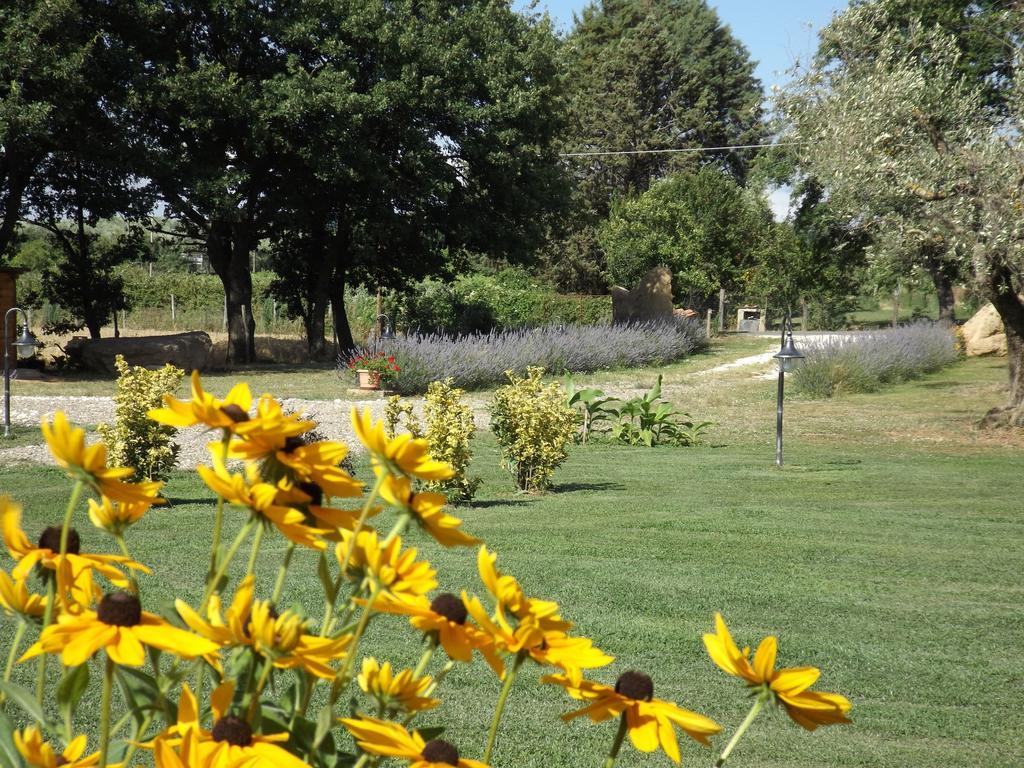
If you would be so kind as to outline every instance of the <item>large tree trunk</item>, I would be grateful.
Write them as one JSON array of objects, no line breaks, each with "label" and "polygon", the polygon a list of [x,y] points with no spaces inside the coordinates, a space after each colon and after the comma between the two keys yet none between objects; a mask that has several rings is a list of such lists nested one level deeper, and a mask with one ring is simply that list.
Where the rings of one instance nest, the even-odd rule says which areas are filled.
[{"label": "large tree trunk", "polygon": [[1004,268],[994,271],[990,284],[991,292],[990,297],[1003,322],[1007,340],[1007,356],[1009,379],[1009,399],[1006,405],[991,409],[982,420],[981,426],[986,427],[1013,426],[1024,427],[1024,298],[1017,293],[1009,270]]},{"label": "large tree trunk", "polygon": [[248,258],[255,241],[242,225],[233,225],[227,222],[217,221],[211,225],[207,240],[207,254],[212,267],[221,280],[225,293],[228,332],[227,363],[232,364],[241,364],[253,362],[255,355],[255,321],[252,310],[252,284]]},{"label": "large tree trunk", "polygon": [[328,346],[325,337],[325,318],[327,306],[330,300],[329,291],[333,264],[327,251],[327,235],[321,227],[315,231],[314,245],[317,250],[316,273],[303,321],[306,335],[309,360],[326,360],[328,356]]},{"label": "large tree trunk", "polygon": [[950,267],[941,258],[944,252],[944,246],[932,245],[925,245],[924,264],[933,282],[938,298],[939,320],[950,324],[954,322],[955,297],[954,292],[953,280],[950,274]]},{"label": "large tree trunk", "polygon": [[335,275],[330,284],[329,292],[334,330],[338,341],[339,351],[339,357],[346,358],[357,348],[355,343],[347,317],[344,300],[345,274],[341,269],[335,271]]}]

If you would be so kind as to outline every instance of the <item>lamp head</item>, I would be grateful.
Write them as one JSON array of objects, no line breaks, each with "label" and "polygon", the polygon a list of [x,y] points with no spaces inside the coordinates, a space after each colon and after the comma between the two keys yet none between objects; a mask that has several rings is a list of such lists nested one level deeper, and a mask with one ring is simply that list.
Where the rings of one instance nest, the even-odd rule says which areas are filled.
[{"label": "lamp head", "polygon": [[792,334],[792,332],[788,332],[785,340],[780,350],[773,358],[777,360],[780,368],[785,373],[793,371],[805,357],[795,346]]},{"label": "lamp head", "polygon": [[21,334],[14,342],[17,357],[20,359],[27,359],[34,355],[38,343],[36,338],[31,332],[27,325],[25,325]]}]

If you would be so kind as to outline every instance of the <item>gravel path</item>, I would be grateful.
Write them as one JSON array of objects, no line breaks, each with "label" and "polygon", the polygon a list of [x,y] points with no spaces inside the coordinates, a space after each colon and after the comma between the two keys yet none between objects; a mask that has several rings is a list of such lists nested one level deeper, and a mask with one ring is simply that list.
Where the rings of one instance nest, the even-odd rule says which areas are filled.
[{"label": "gravel path", "polygon": [[[12,423],[24,426],[38,426],[43,416],[50,418],[57,410],[64,411],[74,424],[93,425],[113,420],[114,407],[112,398],[99,396],[13,396],[11,405]],[[351,407],[369,408],[376,418],[383,415],[384,400],[321,400],[283,399],[282,404],[287,411],[300,411],[318,423],[318,429],[326,438],[346,443],[355,454],[362,449],[355,439],[349,419]],[[191,468],[208,461],[207,443],[211,440],[210,433],[198,428],[179,430],[177,441],[181,446],[178,465],[182,468]],[[53,464],[45,443],[39,444],[0,449],[0,468],[18,463]],[[692,374],[701,377],[771,362],[774,348],[763,353],[745,357]],[[486,399],[469,392],[467,400],[474,412],[474,417],[479,429],[486,428],[489,418]],[[627,397],[634,393],[631,388],[605,388],[609,395]],[[832,334],[801,334],[800,339],[827,337]],[[96,440],[96,432],[89,432],[87,440]],[[419,407],[423,398],[410,398]]]}]

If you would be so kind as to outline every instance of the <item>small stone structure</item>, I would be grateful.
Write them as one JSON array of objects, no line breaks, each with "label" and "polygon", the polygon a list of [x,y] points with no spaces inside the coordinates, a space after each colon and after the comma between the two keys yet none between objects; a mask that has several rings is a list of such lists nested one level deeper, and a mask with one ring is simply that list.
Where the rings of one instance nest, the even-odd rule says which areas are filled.
[{"label": "small stone structure", "polygon": [[1007,355],[1007,344],[1005,331],[1001,318],[992,304],[988,303],[981,308],[963,326],[961,330],[965,347],[965,353],[969,356],[980,356],[992,354],[1001,355]]},{"label": "small stone structure", "polygon": [[737,309],[737,331],[748,333],[756,333],[765,331],[765,318],[764,314],[760,308],[751,306],[744,306]]},{"label": "small stone structure", "polygon": [[669,321],[673,316],[671,272],[667,267],[661,266],[647,272],[632,291],[618,286],[611,288],[613,324],[622,324],[634,322]]},{"label": "small stone structure", "polygon": [[183,333],[165,335],[92,339],[74,338],[67,344],[66,350],[70,358],[88,369],[112,374],[116,374],[115,357],[122,354],[129,364],[150,368],[158,368],[170,363],[186,371],[203,370],[209,362],[213,346],[209,335],[201,330]]}]

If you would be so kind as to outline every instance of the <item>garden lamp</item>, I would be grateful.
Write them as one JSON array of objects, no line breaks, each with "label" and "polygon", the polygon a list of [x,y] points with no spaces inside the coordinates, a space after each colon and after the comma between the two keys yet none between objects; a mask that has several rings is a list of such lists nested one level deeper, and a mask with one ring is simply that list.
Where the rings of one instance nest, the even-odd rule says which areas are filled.
[{"label": "garden lamp", "polygon": [[11,437],[10,402],[10,352],[9,333],[8,329],[10,316],[14,313],[20,312],[25,320],[21,334],[13,343],[17,359],[26,359],[33,355],[37,346],[37,340],[30,330],[27,316],[23,309],[16,307],[12,307],[5,313],[3,325],[4,391],[4,438]]},{"label": "garden lamp", "polygon": [[379,320],[384,317],[385,323],[383,329],[378,339],[389,341],[397,338],[393,330],[390,317],[386,314],[381,313],[374,319]]},{"label": "garden lamp", "polygon": [[779,372],[778,377],[777,408],[776,441],[776,464],[781,467],[783,463],[782,436],[784,388],[784,379],[785,373],[793,371],[805,357],[796,347],[793,339],[791,317],[788,311],[783,322],[781,345],[779,352],[772,357],[778,361]]}]

